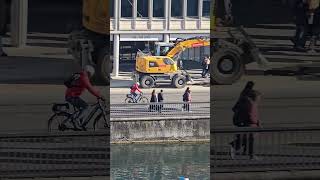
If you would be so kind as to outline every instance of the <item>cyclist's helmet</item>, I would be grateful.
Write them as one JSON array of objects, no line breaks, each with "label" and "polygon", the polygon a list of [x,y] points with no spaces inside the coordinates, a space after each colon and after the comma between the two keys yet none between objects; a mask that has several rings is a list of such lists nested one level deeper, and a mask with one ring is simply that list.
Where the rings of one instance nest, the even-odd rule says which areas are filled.
[{"label": "cyclist's helmet", "polygon": [[91,78],[94,74],[95,72],[95,69],[90,65],[86,65],[84,69],[88,74]]},{"label": "cyclist's helmet", "polygon": [[139,86],[140,86],[140,83],[138,82],[135,83]]}]

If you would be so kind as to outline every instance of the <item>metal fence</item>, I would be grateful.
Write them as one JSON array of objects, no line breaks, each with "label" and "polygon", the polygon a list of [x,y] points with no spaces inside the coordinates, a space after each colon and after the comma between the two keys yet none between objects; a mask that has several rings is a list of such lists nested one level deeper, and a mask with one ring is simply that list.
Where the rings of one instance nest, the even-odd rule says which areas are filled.
[{"label": "metal fence", "polygon": [[252,172],[257,171],[293,170],[311,170],[320,169],[320,127],[314,128],[287,128],[253,129],[248,128],[234,129],[216,129],[211,131],[211,173],[228,172],[235,172],[248,171]]},{"label": "metal fence", "polygon": [[0,179],[5,178],[27,178],[50,177],[72,177],[109,176],[110,147],[109,144],[110,135],[106,132],[90,132],[50,133],[44,133],[40,132],[38,133],[0,134]]},{"label": "metal fence", "polygon": [[183,117],[206,116],[210,116],[210,102],[193,102],[191,103],[152,103],[140,104],[136,103],[124,104],[111,104],[110,111],[111,119],[124,118],[130,118],[153,117]]}]

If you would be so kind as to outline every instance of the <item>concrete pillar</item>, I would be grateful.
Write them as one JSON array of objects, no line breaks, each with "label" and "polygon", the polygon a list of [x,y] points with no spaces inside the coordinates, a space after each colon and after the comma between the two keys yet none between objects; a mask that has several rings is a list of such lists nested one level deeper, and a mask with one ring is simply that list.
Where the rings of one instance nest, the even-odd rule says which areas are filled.
[{"label": "concrete pillar", "polygon": [[165,0],[165,15],[166,25],[165,29],[168,30],[170,29],[171,11],[171,0]]},{"label": "concrete pillar", "polygon": [[168,34],[164,34],[164,42],[169,43],[170,41],[170,35]]},{"label": "concrete pillar", "polygon": [[113,73],[115,77],[118,77],[119,75],[119,63],[120,55],[119,57],[120,51],[120,35],[118,34],[114,34],[113,41],[113,68],[114,72]]},{"label": "concrete pillar", "polygon": [[113,6],[114,10],[114,17],[115,29],[116,31],[119,30],[119,17],[121,16],[120,12],[121,14],[121,9],[119,5],[120,5],[121,1],[115,0],[114,3],[114,8]]},{"label": "concrete pillar", "polygon": [[149,26],[148,27],[150,31],[152,28],[153,13],[153,0],[149,0],[149,4],[148,11],[149,21],[148,22]]},{"label": "concrete pillar", "polygon": [[205,0],[199,0],[198,3],[198,29],[201,29],[201,25],[203,13],[202,11],[203,7],[203,1]]},{"label": "concrete pillar", "polygon": [[133,21],[132,25],[133,25],[132,29],[136,29],[136,25],[137,13],[137,0],[133,0]]},{"label": "concrete pillar", "polygon": [[187,13],[187,0],[183,0],[183,14],[182,12],[183,18],[183,29],[187,28],[186,27]]},{"label": "concrete pillar", "polygon": [[17,47],[21,47],[25,46],[27,41],[27,37],[28,11],[28,0],[12,0],[11,15],[11,42],[12,46]]}]

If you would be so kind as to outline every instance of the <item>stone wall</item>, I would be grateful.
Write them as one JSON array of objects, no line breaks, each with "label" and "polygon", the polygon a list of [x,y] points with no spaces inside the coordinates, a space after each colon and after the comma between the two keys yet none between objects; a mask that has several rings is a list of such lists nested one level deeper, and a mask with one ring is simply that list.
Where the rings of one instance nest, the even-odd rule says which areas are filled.
[{"label": "stone wall", "polygon": [[161,119],[153,120],[149,119],[141,120],[127,120],[111,121],[111,143],[122,143],[135,141],[146,142],[169,141],[201,141],[205,140],[209,141],[210,137],[210,122],[209,118],[195,118],[186,120],[184,119],[176,119],[172,120],[166,119]]}]

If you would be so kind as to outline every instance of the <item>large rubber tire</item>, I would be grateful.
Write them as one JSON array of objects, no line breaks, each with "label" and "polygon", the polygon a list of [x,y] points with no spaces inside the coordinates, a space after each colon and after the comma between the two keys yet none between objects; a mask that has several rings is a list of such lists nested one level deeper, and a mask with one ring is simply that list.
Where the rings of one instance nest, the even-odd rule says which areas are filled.
[{"label": "large rubber tire", "polygon": [[186,77],[182,75],[176,75],[172,80],[172,84],[175,88],[179,88],[180,89],[185,87],[187,82]]},{"label": "large rubber tire", "polygon": [[98,58],[96,62],[97,62],[96,69],[96,75],[95,79],[97,79],[99,83],[99,84],[109,86],[110,84],[110,74],[112,70],[112,62],[108,53],[109,52],[108,47],[104,47],[98,51]]},{"label": "large rubber tire", "polygon": [[236,52],[231,49],[221,49],[214,53],[213,54],[213,61],[212,61],[210,69],[211,69],[211,73],[210,77],[211,79],[211,83],[216,84],[224,84],[224,85],[228,84],[232,84],[239,80],[244,73],[244,63],[243,63],[239,53]]},{"label": "large rubber tire", "polygon": [[141,77],[140,83],[143,88],[153,88],[155,86],[155,82],[153,78],[152,77],[148,75],[143,75],[145,76]]}]

